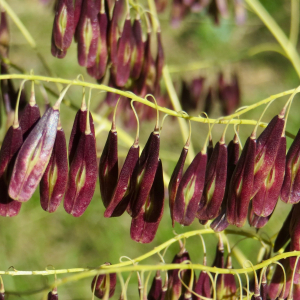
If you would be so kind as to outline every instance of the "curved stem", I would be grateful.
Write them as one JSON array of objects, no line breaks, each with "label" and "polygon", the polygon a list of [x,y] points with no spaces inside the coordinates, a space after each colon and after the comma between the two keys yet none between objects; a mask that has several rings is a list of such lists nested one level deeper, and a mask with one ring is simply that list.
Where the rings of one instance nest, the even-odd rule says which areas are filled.
[{"label": "curved stem", "polygon": [[289,38],[291,43],[296,47],[298,41],[299,29],[299,8],[300,10],[299,4],[299,0],[291,0],[291,21],[290,32],[290,36]]}]

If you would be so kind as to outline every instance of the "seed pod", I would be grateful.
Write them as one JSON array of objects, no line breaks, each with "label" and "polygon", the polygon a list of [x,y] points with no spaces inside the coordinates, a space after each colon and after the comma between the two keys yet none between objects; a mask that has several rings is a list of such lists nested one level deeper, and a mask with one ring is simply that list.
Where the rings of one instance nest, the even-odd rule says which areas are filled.
[{"label": "seed pod", "polygon": [[97,80],[101,80],[104,76],[105,75],[108,58],[107,37],[108,25],[108,21],[107,16],[105,12],[105,9],[98,14],[98,20],[100,31],[100,36],[98,42],[97,53],[95,63],[93,66],[87,69],[89,75],[97,79]]},{"label": "seed pod", "polygon": [[59,50],[64,51],[68,49],[71,45],[74,32],[74,13],[73,0],[57,0],[55,10],[55,16],[53,26],[53,40],[56,46]]},{"label": "seed pod", "polygon": [[265,226],[269,220],[272,215],[272,214],[266,217],[262,216],[256,214],[253,208],[253,204],[251,200],[249,207],[249,214],[248,219],[250,226],[257,228],[261,228]]},{"label": "seed pod", "polygon": [[48,294],[48,298],[46,299],[51,300],[58,300],[58,295],[56,290],[54,291],[50,291]]},{"label": "seed pod", "polygon": [[248,138],[243,150],[240,158],[237,164],[231,179],[228,195],[227,210],[227,221],[231,224],[233,224],[239,227],[243,226],[247,218],[248,207],[251,197],[253,186],[254,169],[255,159],[256,139],[252,136]]},{"label": "seed pod", "polygon": [[164,53],[161,38],[161,32],[159,31],[158,30],[156,34],[157,36],[157,53],[155,65],[156,65],[156,71],[155,86],[156,88],[159,87],[160,80],[162,75],[162,71],[164,64]]},{"label": "seed pod", "polygon": [[142,69],[144,57],[144,46],[142,29],[141,20],[138,14],[137,15],[132,26],[132,48],[133,46],[131,57],[131,72],[130,77],[134,79],[138,79],[140,75]]},{"label": "seed pod", "polygon": [[130,14],[125,21],[122,33],[118,41],[118,45],[116,63],[113,63],[112,68],[112,73],[115,83],[117,87],[124,87],[129,78],[131,69],[130,68],[132,48],[132,30],[131,25]]},{"label": "seed pod", "polygon": [[59,110],[57,109],[49,108],[35,126],[32,130],[23,144],[17,156],[9,186],[9,196],[15,200],[22,202],[28,201],[31,197],[40,181],[50,159],[55,140],[57,127],[59,116]]},{"label": "seed pod", "polygon": [[[300,241],[299,237],[300,233],[300,221],[299,217],[300,209],[300,204],[298,203],[299,204],[294,205],[292,210],[292,214],[290,222],[290,226],[289,231],[291,239],[290,244],[290,251],[299,251],[300,249]],[[291,269],[294,269],[296,260],[296,257],[290,257],[290,263]],[[296,270],[296,273],[300,273],[299,269],[300,267],[300,263],[298,262]]]},{"label": "seed pod", "polygon": [[266,271],[264,271],[262,275],[261,285],[260,289],[260,293],[262,298],[262,300],[267,300],[268,286],[268,284],[266,276]]},{"label": "seed pod", "polygon": [[180,157],[171,176],[168,188],[169,192],[169,202],[170,212],[172,221],[172,225],[174,228],[174,205],[179,185],[182,178],[184,165],[188,151],[188,147],[186,144],[185,146],[182,150]]},{"label": "seed pod", "polygon": [[194,159],[184,174],[180,182],[176,196],[174,204],[174,210],[173,214],[174,220],[182,225],[188,226],[192,223],[195,217],[199,204],[202,194],[204,186],[206,165],[207,161],[207,153],[199,152]]},{"label": "seed pod", "polygon": [[284,178],[285,169],[286,153],[286,137],[281,137],[276,157],[273,165],[268,175],[263,184],[256,194],[252,200],[252,204],[254,213],[258,216],[267,217],[272,214],[273,210],[274,210],[278,200],[283,182]]},{"label": "seed pod", "polygon": [[5,298],[5,293],[3,292],[4,293],[0,293],[0,300],[4,300]]},{"label": "seed pod", "polygon": [[100,190],[103,203],[106,209],[110,203],[116,186],[118,181],[118,155],[117,136],[117,132],[115,126],[113,125],[110,131],[105,145],[100,159],[99,170],[100,186]]},{"label": "seed pod", "polygon": [[45,172],[41,180],[40,185],[40,199],[42,208],[46,211],[51,213],[56,211],[62,200],[66,189],[68,178],[68,162],[66,142],[65,135],[63,129],[59,126],[57,130],[56,138],[51,156]]},{"label": "seed pod", "polygon": [[100,33],[99,25],[97,16],[98,12],[95,8],[95,4],[93,0],[85,0],[82,4],[81,13],[76,32],[76,37],[78,44],[77,50],[78,56],[78,62],[80,66],[83,66],[88,68],[93,66],[95,64],[97,52],[98,44],[98,40]]},{"label": "seed pod", "polygon": [[224,258],[224,246],[223,241],[221,235],[219,235],[219,238],[216,250],[216,253],[214,261],[212,265],[213,266],[219,268],[223,268],[225,267]]},{"label": "seed pod", "polygon": [[299,170],[300,160],[300,130],[299,130],[293,142],[288,151],[286,158],[285,176],[281,190],[280,198],[281,197],[282,202],[294,204],[300,202],[300,174]]},{"label": "seed pod", "polygon": [[[185,288],[182,284],[180,280],[178,275],[179,269],[175,269],[173,270],[169,270],[168,273],[168,289],[166,295],[166,299],[179,299],[180,296],[185,293]],[[181,249],[181,251],[177,254],[175,256],[172,262],[174,264],[179,264],[185,261],[190,261],[190,257],[188,253],[185,249]],[[188,285],[190,281],[191,275],[191,270],[185,270],[181,272],[181,278],[186,285]]]},{"label": "seed pod", "polygon": [[54,36],[52,32],[51,41],[51,54],[55,57],[61,59],[65,57],[67,52],[67,50],[60,50],[60,49],[56,47],[54,39]]},{"label": "seed pod", "polygon": [[132,178],[133,171],[138,163],[139,157],[139,146],[135,144],[130,148],[122,168],[115,188],[111,199],[105,211],[104,216],[107,217],[116,217],[122,215],[126,209],[129,203],[132,193],[130,186]]},{"label": "seed pod", "polygon": [[205,112],[209,115],[210,114],[213,102],[213,92],[212,87],[209,87],[209,89],[205,99],[204,112]]},{"label": "seed pod", "polygon": [[130,231],[131,238],[136,241],[142,243],[150,243],[154,238],[156,233],[163,214],[164,200],[164,191],[163,174],[163,170],[161,160],[159,160],[155,176],[151,190],[142,209],[137,217],[132,219]]},{"label": "seed pod", "polygon": [[278,149],[281,139],[282,132],[285,124],[284,118],[285,108],[280,114],[274,117],[265,129],[257,139],[255,157],[254,173],[253,186],[252,197],[256,196],[255,195],[263,184],[269,173],[271,169],[274,164]]},{"label": "seed pod", "polygon": [[[93,292],[94,292],[95,296],[100,299],[107,299],[111,298],[114,294],[116,286],[117,278],[117,277],[116,273],[112,273],[110,274],[100,275],[96,275],[93,279],[91,286],[92,293]],[[110,263],[106,263],[106,265],[110,265]]]},{"label": "seed pod", "polygon": [[209,164],[210,159],[213,153],[214,149],[212,138],[213,137],[209,136],[209,142],[207,148],[207,163]]},{"label": "seed pod", "polygon": [[162,279],[160,273],[160,271],[158,271],[157,270],[156,275],[153,279],[152,284],[147,297],[148,300],[155,300],[159,299],[160,295],[162,292]]},{"label": "seed pod", "polygon": [[211,223],[210,227],[216,232],[220,232],[226,229],[229,225],[229,224],[227,220],[226,213],[226,209],[224,209],[215,220]]},{"label": "seed pod", "polygon": [[273,250],[274,252],[278,252],[288,241],[290,238],[290,234],[289,230],[292,217],[293,207],[292,208],[285,220],[280,230],[279,231],[275,241]]},{"label": "seed pod", "polygon": [[[211,282],[208,273],[204,270],[200,272],[199,277],[197,281],[194,286],[193,291],[199,295],[204,297],[211,298]],[[206,254],[205,253],[204,258],[203,265],[206,266],[207,264]],[[201,298],[195,295],[193,295],[193,300],[201,300]]]},{"label": "seed pod", "polygon": [[90,129],[90,132],[82,133],[80,138],[72,161],[70,165],[69,177],[64,201],[64,207],[67,213],[71,214],[75,217],[81,216],[89,205],[94,193],[96,185],[97,177],[97,155],[96,150],[95,137]]},{"label": "seed pod", "polygon": [[221,141],[217,143],[215,147],[212,155],[207,167],[205,177],[205,181],[203,193],[199,205],[197,213],[197,218],[204,220],[210,220],[216,217],[220,210],[223,198],[225,191],[226,184],[227,166],[227,147],[222,138]]},{"label": "seed pod", "polygon": [[[75,0],[74,5],[74,29],[75,33],[77,30],[77,26],[80,18],[82,6],[82,1],[84,0]],[[76,42],[76,33],[74,37],[75,39]]]},{"label": "seed pod", "polygon": [[146,144],[143,150],[139,159],[139,164],[135,167],[132,183],[133,189],[134,187],[134,192],[130,201],[130,206],[129,211],[132,216],[132,218],[136,218],[140,213],[149,196],[155,177],[159,159],[159,153],[160,139],[159,132],[155,129],[150,135]]},{"label": "seed pod", "polygon": [[9,50],[9,43],[10,37],[8,23],[6,13],[4,10],[1,10],[0,30],[0,53],[2,57],[8,58]]}]

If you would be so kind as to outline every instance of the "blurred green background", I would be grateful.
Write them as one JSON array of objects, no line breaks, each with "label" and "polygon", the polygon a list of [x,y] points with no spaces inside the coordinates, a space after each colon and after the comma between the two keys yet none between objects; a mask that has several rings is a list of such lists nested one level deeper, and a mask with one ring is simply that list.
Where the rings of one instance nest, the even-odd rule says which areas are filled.
[{"label": "blurred green background", "polygon": [[[98,184],[93,200],[83,216],[76,218],[66,214],[62,204],[56,213],[49,214],[40,207],[38,190],[28,203],[23,204],[20,214],[13,218],[0,218],[0,270],[6,270],[11,266],[18,270],[44,270],[49,264],[58,269],[85,267],[96,267],[106,262],[117,263],[122,255],[134,258],[143,254],[174,236],[173,229],[177,234],[196,229],[205,228],[196,221],[188,229],[177,224],[172,229],[168,205],[168,197],[165,198],[165,212],[154,241],[147,245],[138,244],[130,239],[130,217],[126,214],[119,218],[104,219],[103,215],[104,211]],[[183,67],[190,64],[206,62],[213,62],[210,67],[201,70],[175,72],[171,74],[178,92],[181,79],[187,80],[199,75],[205,76],[208,83],[216,85],[218,72],[222,70],[227,75],[237,70],[240,80],[242,95],[242,106],[252,104],[269,96],[298,86],[299,79],[290,62],[284,57],[274,52],[263,52],[251,57],[248,52],[255,46],[272,42],[276,47],[276,41],[258,18],[249,10],[245,25],[237,26],[232,15],[227,19],[221,19],[221,26],[215,26],[210,18],[203,13],[187,15],[178,29],[172,29],[169,23],[169,8],[160,17],[166,61],[168,65]],[[81,73],[87,81],[95,82],[77,62],[76,45],[74,42],[63,61],[51,56],[50,47],[53,13],[52,7],[43,5],[37,0],[12,0],[7,1],[35,39],[38,49],[46,59],[47,63],[58,77],[72,79]],[[11,33],[10,60],[28,72],[32,69],[36,75],[48,75],[36,55],[13,22],[9,19]],[[165,172],[170,176],[183,145],[178,122],[168,117],[161,133],[161,148],[164,154],[163,164]],[[42,299],[42,294],[30,295],[21,294],[25,291],[39,289],[54,281],[54,276],[3,276],[6,291],[20,292],[20,295],[10,295],[8,299]],[[67,300],[91,299],[92,295],[90,288],[91,278],[67,284],[59,288],[59,298]],[[263,4],[287,34],[290,27],[290,1],[277,1],[263,0]],[[271,238],[279,230],[291,206],[279,203],[271,220],[260,232]],[[192,125],[192,139],[196,153],[202,148],[208,130],[207,125],[196,123]],[[202,263],[203,252],[200,237],[194,237],[187,240],[186,246],[194,263]],[[255,263],[260,246],[259,242],[247,239],[241,242],[238,247],[245,256]],[[296,135],[299,127],[298,97],[296,96],[288,121],[287,130]],[[62,105],[61,111],[62,115],[61,122],[68,138],[76,111]],[[288,98],[287,97],[274,101],[262,120],[268,122],[283,106]],[[208,252],[208,264],[213,262],[217,239],[215,235],[204,236]],[[141,124],[141,143],[143,144],[154,127],[154,121]],[[81,88],[73,87],[68,94],[70,99],[79,106],[81,99]],[[139,299],[135,273],[129,287],[129,299]],[[243,118],[257,120],[264,109],[260,107],[242,116]],[[240,135],[243,144],[254,127],[246,125],[240,128]],[[108,132],[103,131],[97,137],[98,150],[101,154]],[[215,144],[219,139],[225,126],[215,125],[213,132],[213,139]],[[165,258],[166,262],[170,262],[179,248],[175,243],[167,252]],[[95,109],[104,98],[104,94],[94,93],[91,107]],[[220,106],[216,100],[211,117],[220,117]],[[242,237],[229,235],[229,239],[231,246]],[[43,100],[37,88],[37,101],[43,111]],[[155,256],[145,262],[151,264],[159,263],[159,257]],[[120,141],[119,151],[127,153],[127,147]],[[233,136],[233,128],[229,127],[227,143]],[[133,138],[136,131],[124,128]],[[234,258],[234,267],[241,266]],[[119,287],[114,298],[118,298],[120,291]],[[18,72],[10,67],[10,73]],[[21,82],[16,80],[15,84],[16,88]],[[2,126],[2,138],[4,135],[4,126]],[[293,141],[288,138],[288,146]],[[192,114],[197,115],[201,111],[196,111]],[[56,100],[50,96],[51,103]],[[123,126],[120,121],[117,126]],[[51,89],[56,89],[54,84]]]}]

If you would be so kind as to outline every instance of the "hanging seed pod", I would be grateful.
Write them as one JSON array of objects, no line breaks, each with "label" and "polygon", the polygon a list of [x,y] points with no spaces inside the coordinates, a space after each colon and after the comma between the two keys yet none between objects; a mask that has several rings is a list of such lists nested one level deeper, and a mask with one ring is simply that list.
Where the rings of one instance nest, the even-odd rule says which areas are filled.
[{"label": "hanging seed pod", "polygon": [[56,138],[50,160],[43,176],[40,183],[40,199],[42,208],[46,211],[51,213],[56,211],[62,200],[66,189],[68,178],[68,160],[66,143],[65,134],[59,123],[57,130]]},{"label": "hanging seed pod", "polygon": [[225,209],[223,210],[222,210],[218,217],[211,223],[210,227],[216,232],[220,232],[226,229],[229,225],[226,214],[226,209]]},{"label": "hanging seed pod", "polygon": [[211,136],[209,136],[209,142],[207,148],[207,163],[209,163],[209,162],[214,150],[213,141]]},{"label": "hanging seed pod", "polygon": [[224,135],[216,145],[210,160],[207,166],[205,177],[205,181],[203,193],[199,205],[197,213],[197,218],[204,220],[210,220],[216,217],[220,210],[225,191],[226,184],[227,166],[227,147],[224,140]]},{"label": "hanging seed pod", "polygon": [[[300,226],[299,215],[300,209],[300,205],[299,203],[295,205],[294,205],[292,210],[292,214],[290,222],[289,233],[291,238],[290,245],[290,251],[299,251],[300,249],[300,241],[299,237],[300,233]],[[290,262],[291,270],[295,268],[296,257],[290,257]],[[300,273],[299,268],[300,270],[300,263],[298,262],[296,269],[296,273]]]},{"label": "hanging seed pod", "polygon": [[253,208],[253,203],[251,200],[249,207],[249,214],[248,219],[250,226],[257,228],[261,228],[265,226],[269,220],[272,215],[272,213],[268,216],[267,217],[261,216],[256,214]]},{"label": "hanging seed pod", "polygon": [[147,297],[148,300],[155,300],[159,299],[160,296],[162,292],[162,280],[159,269],[156,273],[156,275],[153,279],[152,284]]},{"label": "hanging seed pod", "polygon": [[39,121],[40,117],[40,112],[39,108],[36,103],[35,96],[34,88],[34,84],[32,81],[32,87],[30,100],[29,102],[25,107],[21,115],[20,120],[20,126],[22,130],[23,138],[25,140],[36,124]]},{"label": "hanging seed pod", "polygon": [[286,158],[285,176],[281,190],[280,196],[282,201],[286,203],[295,204],[300,201],[300,174],[299,170],[300,162],[300,130],[299,130],[293,142],[288,151]]},{"label": "hanging seed pod", "polygon": [[93,66],[95,64],[97,52],[98,44],[98,40],[100,35],[100,31],[99,27],[98,18],[97,16],[98,12],[95,7],[95,4],[93,0],[85,0],[82,4],[81,12],[79,21],[77,27],[76,34],[76,38],[78,45],[77,49],[78,57],[78,62],[80,66],[83,66],[88,68]]},{"label": "hanging seed pod", "polygon": [[262,274],[262,277],[260,289],[261,299],[263,300],[267,300],[268,286],[268,284],[266,274],[266,270],[264,270]]},{"label": "hanging seed pod", "polygon": [[55,291],[50,291],[48,294],[48,295],[47,299],[50,300],[58,300],[58,297],[57,290],[53,290]]},{"label": "hanging seed pod", "polygon": [[163,170],[161,160],[159,160],[153,184],[151,188],[150,193],[142,209],[137,217],[132,219],[130,231],[131,238],[136,241],[142,243],[150,243],[154,238],[156,233],[163,214],[164,202],[164,191],[163,174]]},{"label": "hanging seed pod", "polygon": [[161,34],[160,29],[159,29],[156,34],[157,38],[157,53],[155,65],[156,65],[156,71],[155,86],[156,88],[159,87],[160,80],[162,76],[162,71],[164,64],[164,60],[165,60],[164,56],[164,52],[162,43],[161,38]]},{"label": "hanging seed pod", "polygon": [[290,234],[289,230],[292,217],[293,209],[294,205],[291,210],[285,220],[280,230],[279,231],[275,241],[273,251],[276,252],[277,252],[288,242],[290,238]]},{"label": "hanging seed pod", "polygon": [[256,140],[252,133],[251,137],[248,138],[243,150],[240,158],[237,164],[231,179],[228,195],[227,210],[227,221],[231,224],[233,224],[239,227],[243,226],[247,218],[248,208],[251,197],[253,186],[254,169],[255,159]]},{"label": "hanging seed pod", "polygon": [[144,57],[144,47],[143,36],[141,20],[139,14],[137,14],[132,26],[132,44],[131,65],[131,70],[130,77],[134,79],[138,79],[140,75],[142,69]]},{"label": "hanging seed pod", "polygon": [[[75,217],[81,216],[87,208],[93,196],[95,190],[97,178],[97,163],[96,142],[94,133],[92,131],[91,123],[89,122],[90,118],[86,118],[86,123],[85,132],[82,133],[76,148],[74,156],[70,164],[69,177],[64,202],[64,207],[67,213],[71,214]],[[90,89],[89,102],[91,97],[91,91]]]},{"label": "hanging seed pod", "polygon": [[284,122],[285,107],[281,113],[273,118],[272,120],[258,138],[257,140],[256,147],[255,159],[254,174],[253,185],[252,198],[256,194],[263,184],[269,173],[275,161],[280,143],[285,121]]},{"label": "hanging seed pod", "polygon": [[73,0],[57,0],[55,10],[55,16],[53,26],[53,40],[55,44],[55,47],[61,51],[67,50],[71,45],[74,32],[74,11]]},{"label": "hanging seed pod", "polygon": [[9,50],[9,46],[10,36],[7,18],[5,10],[1,9],[0,31],[0,53],[2,57],[8,58]]},{"label": "hanging seed pod", "polygon": [[[211,298],[211,282],[208,273],[204,270],[200,272],[199,277],[194,286],[194,287],[193,291],[199,295],[204,297]],[[207,265],[206,254],[207,253],[204,254],[203,265],[205,266]],[[195,295],[193,295],[193,300],[201,300],[201,298]]]},{"label": "hanging seed pod", "polygon": [[225,268],[224,257],[224,246],[222,238],[220,234],[219,233],[218,238],[219,238],[216,250],[216,253],[214,261],[212,265],[218,268]]},{"label": "hanging seed pod", "polygon": [[55,57],[61,59],[65,57],[67,52],[67,50],[60,50],[60,49],[56,47],[54,39],[54,36],[52,32],[51,41],[51,54]]},{"label": "hanging seed pod", "polygon": [[[167,290],[165,299],[179,299],[181,295],[185,292],[186,288],[182,285],[181,281],[178,275],[179,269],[175,269],[173,270],[169,270],[168,273],[168,290]],[[184,262],[185,261],[190,261],[190,257],[187,251],[186,251],[183,246],[182,248],[178,254],[176,254],[172,262],[174,264],[180,264]],[[191,276],[191,270],[188,270],[188,269],[181,272],[181,278],[186,285],[189,285],[190,280]]]},{"label": "hanging seed pod", "polygon": [[95,59],[95,64],[91,67],[87,68],[87,71],[89,75],[97,79],[98,80],[102,80],[106,72],[106,70],[108,59],[107,35],[108,29],[108,21],[107,16],[105,12],[105,8],[104,5],[101,9],[101,11],[98,15],[98,22],[100,30],[100,34],[98,42],[96,60]]},{"label": "hanging seed pod", "polygon": [[207,114],[210,114],[211,112],[212,107],[213,103],[213,92],[212,87],[209,87],[209,89],[205,99],[204,110]]},{"label": "hanging seed pod", "polygon": [[[80,19],[81,12],[82,6],[82,4],[83,0],[75,0],[74,3],[74,30],[75,34],[77,30],[77,26]],[[76,34],[74,36],[76,42]]]},{"label": "hanging seed pod", "polygon": [[257,216],[266,217],[270,216],[275,208],[279,197],[284,178],[286,158],[286,137],[281,137],[276,157],[273,165],[268,175],[263,184],[256,194],[252,200],[253,211]]},{"label": "hanging seed pod", "polygon": [[[116,286],[117,281],[117,277],[116,273],[110,273],[112,274],[100,275],[96,275],[93,279],[91,286],[91,289],[97,298],[102,299],[107,299],[111,298],[114,294]],[[105,265],[110,265],[110,263],[106,263]]]}]

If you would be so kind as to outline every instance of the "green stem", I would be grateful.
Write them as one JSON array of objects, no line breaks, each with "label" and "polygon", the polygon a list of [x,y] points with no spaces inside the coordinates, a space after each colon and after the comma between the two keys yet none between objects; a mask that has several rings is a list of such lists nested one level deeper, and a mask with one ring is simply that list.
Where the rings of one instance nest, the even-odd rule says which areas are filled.
[{"label": "green stem", "polygon": [[292,44],[296,47],[298,41],[299,29],[299,8],[300,10],[299,4],[299,0],[291,0],[291,21],[290,32],[290,36],[289,38]]},{"label": "green stem", "polygon": [[298,54],[294,46],[289,40],[282,30],[272,17],[262,5],[258,0],[245,0],[247,3],[254,11],[270,31],[284,50],[295,69],[299,77],[300,77],[300,59]]}]

